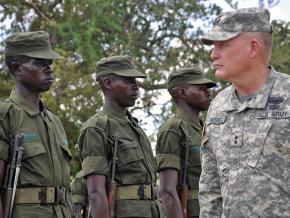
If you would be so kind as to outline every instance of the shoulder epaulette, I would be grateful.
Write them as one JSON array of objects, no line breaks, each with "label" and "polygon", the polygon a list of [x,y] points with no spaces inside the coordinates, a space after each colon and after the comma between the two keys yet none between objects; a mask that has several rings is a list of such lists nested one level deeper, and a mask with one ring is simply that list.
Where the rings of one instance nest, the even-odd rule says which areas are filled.
[{"label": "shoulder epaulette", "polygon": [[8,112],[12,104],[12,103],[6,100],[1,100],[0,103],[0,120],[3,120],[6,115]]}]

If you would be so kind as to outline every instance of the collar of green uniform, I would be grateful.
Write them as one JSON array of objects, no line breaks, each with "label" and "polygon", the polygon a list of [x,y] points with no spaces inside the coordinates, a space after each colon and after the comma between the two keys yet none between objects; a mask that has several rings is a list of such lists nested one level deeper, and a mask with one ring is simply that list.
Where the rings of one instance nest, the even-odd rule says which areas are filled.
[{"label": "collar of green uniform", "polygon": [[196,129],[200,131],[201,131],[202,128],[200,123],[198,123],[194,120],[192,116],[191,116],[187,113],[186,113],[181,110],[177,108],[177,110],[176,115],[186,122],[188,123]]},{"label": "collar of green uniform", "polygon": [[[269,66],[270,70],[270,73],[268,78],[266,82],[256,94],[255,97],[248,102],[241,103],[238,98],[237,94],[235,93],[235,89],[234,85],[232,85],[228,95],[229,100],[227,104],[223,104],[221,107],[222,112],[223,111],[230,111],[237,110],[241,111],[245,108],[257,108],[262,109],[266,107],[268,99],[274,84],[276,80],[275,73],[276,73],[275,69],[271,66]],[[244,106],[241,105],[244,104]]]},{"label": "collar of green uniform", "polygon": [[[27,100],[20,95],[19,94],[14,88],[11,93],[9,98],[16,104],[24,110],[31,116],[35,116],[39,114],[39,111],[37,110],[32,106],[30,104]],[[44,104],[40,101],[40,104],[42,104],[44,109],[44,113],[46,110],[46,108]]]},{"label": "collar of green uniform", "polygon": [[[118,120],[122,125],[126,125],[130,121],[127,116],[125,116],[116,110],[112,107],[104,106],[103,111],[106,114],[114,119]],[[131,114],[127,111],[128,116],[131,116]]]}]

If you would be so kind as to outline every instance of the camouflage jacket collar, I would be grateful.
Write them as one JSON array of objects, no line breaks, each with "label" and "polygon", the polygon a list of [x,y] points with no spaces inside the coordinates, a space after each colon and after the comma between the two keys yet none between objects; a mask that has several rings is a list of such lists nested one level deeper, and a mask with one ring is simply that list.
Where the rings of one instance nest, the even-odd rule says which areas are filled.
[{"label": "camouflage jacket collar", "polygon": [[237,94],[236,94],[234,85],[231,85],[224,99],[228,99],[228,101],[224,104],[223,105],[221,109],[223,111],[238,111],[238,112],[242,111],[247,108],[259,108],[261,109],[266,107],[267,103],[269,97],[274,84],[277,78],[277,73],[273,67],[269,65],[270,71],[270,73],[268,78],[266,82],[256,94],[254,98],[249,101],[246,101],[242,103],[239,100]]}]

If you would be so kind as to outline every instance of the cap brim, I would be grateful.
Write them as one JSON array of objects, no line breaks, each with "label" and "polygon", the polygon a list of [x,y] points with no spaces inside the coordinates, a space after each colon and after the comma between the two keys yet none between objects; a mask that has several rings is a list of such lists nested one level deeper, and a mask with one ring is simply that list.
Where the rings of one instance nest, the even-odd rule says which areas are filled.
[{"label": "cap brim", "polygon": [[145,78],[148,77],[144,74],[140,72],[136,69],[123,69],[114,71],[111,72],[117,75],[127,77],[141,78]]},{"label": "cap brim", "polygon": [[54,51],[50,49],[46,49],[44,50],[44,49],[42,50],[30,52],[27,52],[20,55],[23,55],[35,58],[50,59],[65,59],[65,58]]},{"label": "cap brim", "polygon": [[208,88],[212,88],[216,86],[216,85],[217,84],[212,81],[208,79],[204,78],[199,78],[201,79],[197,79],[187,82],[188,84],[197,85],[203,85],[203,84],[207,85]]},{"label": "cap brim", "polygon": [[214,30],[211,30],[210,32],[201,38],[202,43],[206,45],[212,45],[214,41],[225,41],[235,37],[239,35],[242,32],[226,32]]}]

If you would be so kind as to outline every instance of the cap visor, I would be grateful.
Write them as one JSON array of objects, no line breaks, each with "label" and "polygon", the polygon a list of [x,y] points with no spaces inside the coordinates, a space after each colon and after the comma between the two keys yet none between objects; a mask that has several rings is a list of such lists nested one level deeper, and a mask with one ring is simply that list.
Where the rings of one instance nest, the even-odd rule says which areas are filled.
[{"label": "cap visor", "polygon": [[225,41],[235,37],[239,35],[241,33],[239,32],[224,32],[212,30],[211,32],[210,32],[206,35],[201,38],[202,43],[206,45],[212,45],[214,41]]},{"label": "cap visor", "polygon": [[129,77],[141,78],[145,78],[148,77],[144,74],[135,69],[120,69],[122,70],[113,71],[113,73],[120,76]]},{"label": "cap visor", "polygon": [[24,55],[35,58],[50,59],[66,59],[54,51],[50,49],[46,49],[48,50],[42,50],[30,52],[23,53],[22,55]]},{"label": "cap visor", "polygon": [[206,84],[208,88],[211,88],[216,86],[216,82],[215,84],[214,82],[210,80],[205,78],[200,78],[202,79],[198,79],[187,82],[188,84],[197,85],[201,85]]}]

